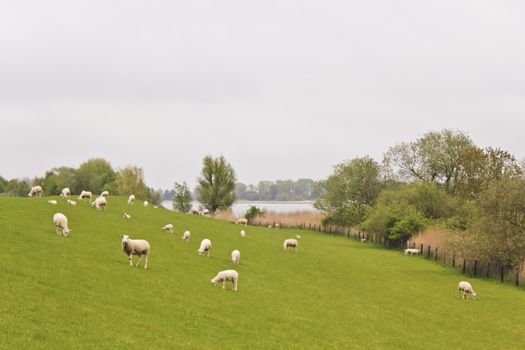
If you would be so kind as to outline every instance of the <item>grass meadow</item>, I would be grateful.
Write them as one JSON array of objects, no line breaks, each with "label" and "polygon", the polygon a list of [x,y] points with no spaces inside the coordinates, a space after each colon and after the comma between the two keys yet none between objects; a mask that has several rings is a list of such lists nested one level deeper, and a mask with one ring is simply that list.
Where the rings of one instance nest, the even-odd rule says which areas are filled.
[{"label": "grass meadow", "polygon": [[[176,213],[160,208],[126,205],[126,198],[109,196],[107,212],[98,212],[85,202],[69,208],[61,197],[57,206],[47,204],[47,199],[0,197],[0,278],[0,348],[9,349],[362,349],[525,349],[525,292],[490,280],[471,280],[479,300],[458,301],[456,286],[464,278],[457,271],[417,257],[406,257],[401,252],[361,243],[338,236],[302,230],[298,253],[283,252],[281,244],[285,238],[295,237],[297,230],[242,227],[225,221]],[[120,234],[148,240],[152,244],[148,270],[129,266],[120,246]],[[238,292],[211,286],[209,281],[219,270],[236,268],[240,275]],[[51,219],[55,211],[68,215],[71,234],[65,238],[56,235]],[[212,240],[211,258],[198,256],[196,250],[204,237]],[[233,248],[241,251],[240,265],[234,266],[229,259]],[[173,235],[161,231],[161,226],[171,222],[176,229]],[[193,234],[189,243],[183,242],[180,237],[186,229]],[[125,211],[131,214],[131,220],[121,218]],[[246,229],[247,237],[241,238],[238,232]]]}]

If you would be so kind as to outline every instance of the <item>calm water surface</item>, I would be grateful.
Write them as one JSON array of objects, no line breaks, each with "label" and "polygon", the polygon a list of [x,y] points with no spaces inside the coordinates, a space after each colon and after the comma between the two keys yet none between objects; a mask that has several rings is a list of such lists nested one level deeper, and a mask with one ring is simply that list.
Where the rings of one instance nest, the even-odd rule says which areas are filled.
[{"label": "calm water surface", "polygon": [[[285,212],[306,211],[317,211],[313,206],[313,202],[304,201],[298,202],[280,202],[276,201],[268,202],[260,201],[250,202],[246,202],[237,202],[233,204],[232,209],[233,213],[237,215],[241,215],[245,213],[248,209],[250,205],[254,205],[261,209],[278,212],[287,213]],[[168,209],[172,209],[172,201],[163,201],[162,206]],[[194,209],[198,209],[200,203],[196,201],[192,203]]]}]

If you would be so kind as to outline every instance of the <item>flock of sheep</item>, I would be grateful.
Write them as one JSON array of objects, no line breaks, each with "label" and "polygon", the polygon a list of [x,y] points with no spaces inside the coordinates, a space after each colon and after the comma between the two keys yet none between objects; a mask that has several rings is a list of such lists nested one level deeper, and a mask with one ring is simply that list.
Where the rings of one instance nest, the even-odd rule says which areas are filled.
[{"label": "flock of sheep", "polygon": [[[133,265],[132,258],[133,255],[138,256],[138,261],[135,266],[139,267],[144,258],[144,268],[147,269],[148,263],[148,258],[151,248],[148,241],[141,239],[133,239],[128,235],[121,235],[121,244],[123,252],[127,255],[130,267]],[[234,270],[225,270],[220,272],[214,277],[210,281],[213,286],[221,282],[224,289],[227,281],[232,283],[233,290],[237,292],[239,273]],[[108,191],[104,191],[91,203],[93,195],[90,191],[82,191],[78,199],[81,200],[89,199],[91,206],[99,210],[106,210],[107,204]],[[63,213],[55,213],[53,217],[53,221],[57,235],[67,236],[71,231],[68,226],[68,219]],[[203,239],[197,251],[199,255],[206,255],[210,258],[211,248],[211,240],[207,239]],[[286,239],[283,243],[283,250],[288,251],[290,248],[297,252],[298,242],[296,239]],[[61,196],[67,200],[67,204],[71,206],[77,206],[76,202],[69,199],[71,194],[69,188],[64,188],[61,192]],[[28,195],[30,197],[41,197],[43,189],[39,186],[34,186]],[[240,264],[240,251],[236,249],[231,252],[231,259],[233,264]],[[172,234],[174,229],[173,224],[166,224],[161,230]],[[182,237],[184,241],[189,242],[191,235],[190,231],[185,231]],[[130,195],[127,201],[129,205],[133,205],[135,201],[135,195]],[[247,219],[238,219],[236,223],[247,225]],[[55,200],[49,200],[48,203],[55,206],[59,203]],[[246,232],[243,230],[239,231],[242,238],[246,237]],[[124,213],[123,218],[130,219],[131,217],[128,213]],[[143,207],[148,207],[149,203],[144,200]],[[298,234],[296,238],[301,238]]]},{"label": "flock of sheep", "polygon": [[[150,246],[148,241],[140,239],[131,239],[129,235],[121,235],[121,243],[123,252],[127,255],[130,266],[132,266],[132,256],[135,255],[139,257],[136,266],[139,267],[144,256],[144,268],[147,269]],[[220,272],[214,277],[210,281],[213,286],[220,282],[225,289],[225,282],[228,281],[232,283],[233,290],[237,292],[239,273],[235,270],[225,270]],[[68,226],[68,219],[63,213],[56,213],[53,217],[53,222],[58,235],[67,236],[71,231]],[[473,289],[472,285],[466,281],[461,281],[458,285],[458,299],[463,294],[462,299],[466,299],[470,295],[472,299],[476,299],[477,295]],[[90,204],[98,210],[105,210],[107,203],[106,197],[110,194],[108,191],[104,191]],[[209,258],[211,251],[211,240],[207,239],[203,239],[197,251],[199,255],[207,255]],[[283,243],[283,251],[291,250],[297,251],[298,245],[297,239],[286,239]],[[30,197],[41,197],[43,189],[39,186],[33,186],[28,195]],[[67,205],[76,206],[76,202],[69,200],[70,192],[69,188],[64,188],[61,194],[67,201]],[[239,264],[240,260],[240,250],[233,250],[231,254],[231,259],[234,264]],[[87,199],[91,201],[92,193],[88,191],[82,191],[78,199]],[[416,255],[420,253],[420,249],[409,249],[404,250],[405,255]],[[172,234],[174,228],[172,224],[166,224],[161,230]],[[189,242],[191,235],[190,231],[185,231],[182,237],[184,241]],[[241,218],[236,221],[236,224],[242,224],[247,225],[247,219]],[[128,204],[134,204],[135,198],[134,194],[128,197]],[[57,205],[57,200],[49,200],[48,203],[52,205]],[[242,229],[240,232],[241,237],[246,237],[246,232]],[[128,219],[132,217],[125,212],[123,218]],[[144,200],[143,207],[148,207],[149,203]],[[302,238],[298,234],[296,238]],[[366,243],[365,238],[361,242]]]}]

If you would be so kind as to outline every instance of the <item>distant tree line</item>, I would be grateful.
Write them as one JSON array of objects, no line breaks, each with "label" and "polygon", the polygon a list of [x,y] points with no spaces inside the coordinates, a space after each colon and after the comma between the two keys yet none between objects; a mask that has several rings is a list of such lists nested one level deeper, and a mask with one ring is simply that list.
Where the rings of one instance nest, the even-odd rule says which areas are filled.
[{"label": "distant tree line", "polygon": [[256,185],[251,184],[247,185],[242,183],[237,183],[235,187],[235,194],[238,199],[252,201],[286,201],[309,200],[315,199],[315,195],[316,181],[309,179],[303,178],[295,181],[291,180],[263,181],[258,182]]},{"label": "distant tree line", "polygon": [[160,190],[157,191],[147,186],[144,181],[143,169],[136,166],[129,166],[118,169],[114,169],[110,163],[106,160],[101,158],[93,158],[82,163],[78,168],[68,167],[59,167],[48,170],[42,177],[6,180],[0,176],[0,194],[18,196],[27,196],[31,186],[39,185],[42,186],[45,195],[59,195],[62,189],[66,187],[70,188],[72,194],[78,194],[83,190],[90,191],[97,195],[105,190],[115,195],[126,195],[133,194],[138,198],[157,204],[160,202],[162,194]]},{"label": "distant tree line", "polygon": [[350,226],[385,237],[393,241],[403,241],[430,225],[436,225],[455,231],[449,247],[465,256],[483,257],[488,261],[500,264],[515,264],[525,260],[525,181],[522,167],[513,155],[499,148],[478,148],[468,136],[461,131],[443,130],[429,132],[412,142],[397,144],[387,150],[381,163],[369,157],[356,158],[336,165],[332,175],[320,182],[315,207],[327,213],[323,224]]}]

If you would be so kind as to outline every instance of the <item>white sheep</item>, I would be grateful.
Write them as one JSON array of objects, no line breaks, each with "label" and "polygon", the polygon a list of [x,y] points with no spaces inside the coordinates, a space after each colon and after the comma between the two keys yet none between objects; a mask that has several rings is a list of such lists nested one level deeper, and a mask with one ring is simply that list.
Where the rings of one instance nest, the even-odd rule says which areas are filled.
[{"label": "white sheep", "polygon": [[463,292],[463,296],[462,299],[467,299],[467,295],[470,294],[471,294],[472,299],[476,300],[475,299],[477,298],[477,294],[474,291],[471,284],[470,283],[465,281],[461,281],[458,285],[458,300],[460,297],[461,292]]},{"label": "white sheep", "polygon": [[122,250],[127,254],[130,266],[132,266],[132,255],[136,255],[139,257],[138,261],[136,265],[138,268],[143,256],[145,256],[145,261],[144,268],[147,269],[148,262],[148,258],[150,251],[150,246],[149,242],[145,240],[141,240],[131,239],[129,235],[121,235],[122,241],[121,239]]},{"label": "white sheep", "polygon": [[240,251],[238,250],[233,250],[231,254],[231,258],[233,263],[235,264],[239,264],[240,258]]},{"label": "white sheep", "polygon": [[404,250],[404,255],[419,255],[421,251],[420,250],[420,249],[413,248],[409,248]]},{"label": "white sheep", "polygon": [[109,196],[109,191],[106,190],[104,191],[100,194],[101,197],[105,197]]},{"label": "white sheep", "polygon": [[71,231],[68,227],[68,220],[66,216],[64,214],[60,213],[55,213],[53,217],[53,222],[55,226],[57,236],[58,235],[60,235],[67,236]]},{"label": "white sheep", "polygon": [[189,242],[191,235],[190,231],[185,231],[182,237],[183,240],[187,242]]},{"label": "white sheep", "polygon": [[274,227],[276,228],[280,228],[280,224],[279,223],[275,223]]},{"label": "white sheep", "polygon": [[134,204],[135,198],[135,197],[132,193],[128,198],[128,199],[127,203],[131,205]]},{"label": "white sheep", "polygon": [[91,206],[95,207],[98,210],[106,210],[107,206],[107,202],[105,197],[97,197],[91,204]]},{"label": "white sheep", "polygon": [[69,198],[70,194],[70,189],[66,187],[67,188],[63,188],[61,192],[61,196],[66,199]]},{"label": "white sheep", "polygon": [[205,254],[209,257],[210,257],[211,247],[211,241],[208,239],[203,239],[201,242],[199,249],[197,250],[199,255],[203,255]]},{"label": "white sheep", "polygon": [[298,245],[298,241],[295,239],[285,239],[283,243],[283,250],[287,251],[289,247],[290,248],[293,248],[295,251],[296,253]]},{"label": "white sheep", "polygon": [[366,238],[362,238],[361,241],[361,243],[366,243],[367,241],[367,239]]},{"label": "white sheep", "polygon": [[246,234],[244,230],[241,230],[240,232],[240,236],[243,237],[245,237]]},{"label": "white sheep", "polygon": [[128,219],[130,219],[131,218],[131,214],[130,216],[129,214],[125,212],[123,216],[123,218]]},{"label": "white sheep", "polygon": [[236,224],[244,224],[246,227],[248,223],[248,220],[245,218],[238,218],[235,223]]},{"label": "white sheep", "polygon": [[42,195],[42,187],[37,185],[38,186],[33,186],[28,194],[29,197],[41,197]]},{"label": "white sheep", "polygon": [[145,208],[149,206],[149,202],[148,201],[144,201],[143,205]]},{"label": "white sheep", "polygon": [[237,292],[238,280],[239,275],[237,271],[233,270],[223,270],[225,271],[221,271],[213,278],[210,281],[212,285],[216,285],[218,283],[222,283],[222,288],[225,289],[225,283],[226,281],[230,281],[232,282],[233,290]]},{"label": "white sheep", "polygon": [[209,215],[210,213],[208,209],[204,209],[202,212],[202,215]]},{"label": "white sheep", "polygon": [[55,200],[48,200],[48,204],[52,205],[56,205],[59,203]]},{"label": "white sheep", "polygon": [[78,198],[79,200],[82,199],[89,199],[87,200],[91,201],[92,195],[93,194],[89,191],[83,191],[85,190],[81,191],[81,193]]},{"label": "white sheep", "polygon": [[297,234],[296,233],[296,238],[299,239],[303,238],[300,236],[302,235]]},{"label": "white sheep", "polygon": [[76,206],[77,204],[75,201],[71,200],[68,199],[67,202],[68,205],[71,206]]},{"label": "white sheep", "polygon": [[173,234],[173,225],[171,224],[166,224],[162,229],[162,231],[166,231],[171,234],[172,232]]},{"label": "white sheep", "polygon": [[153,206],[154,209],[158,209],[158,206],[156,205]]}]

